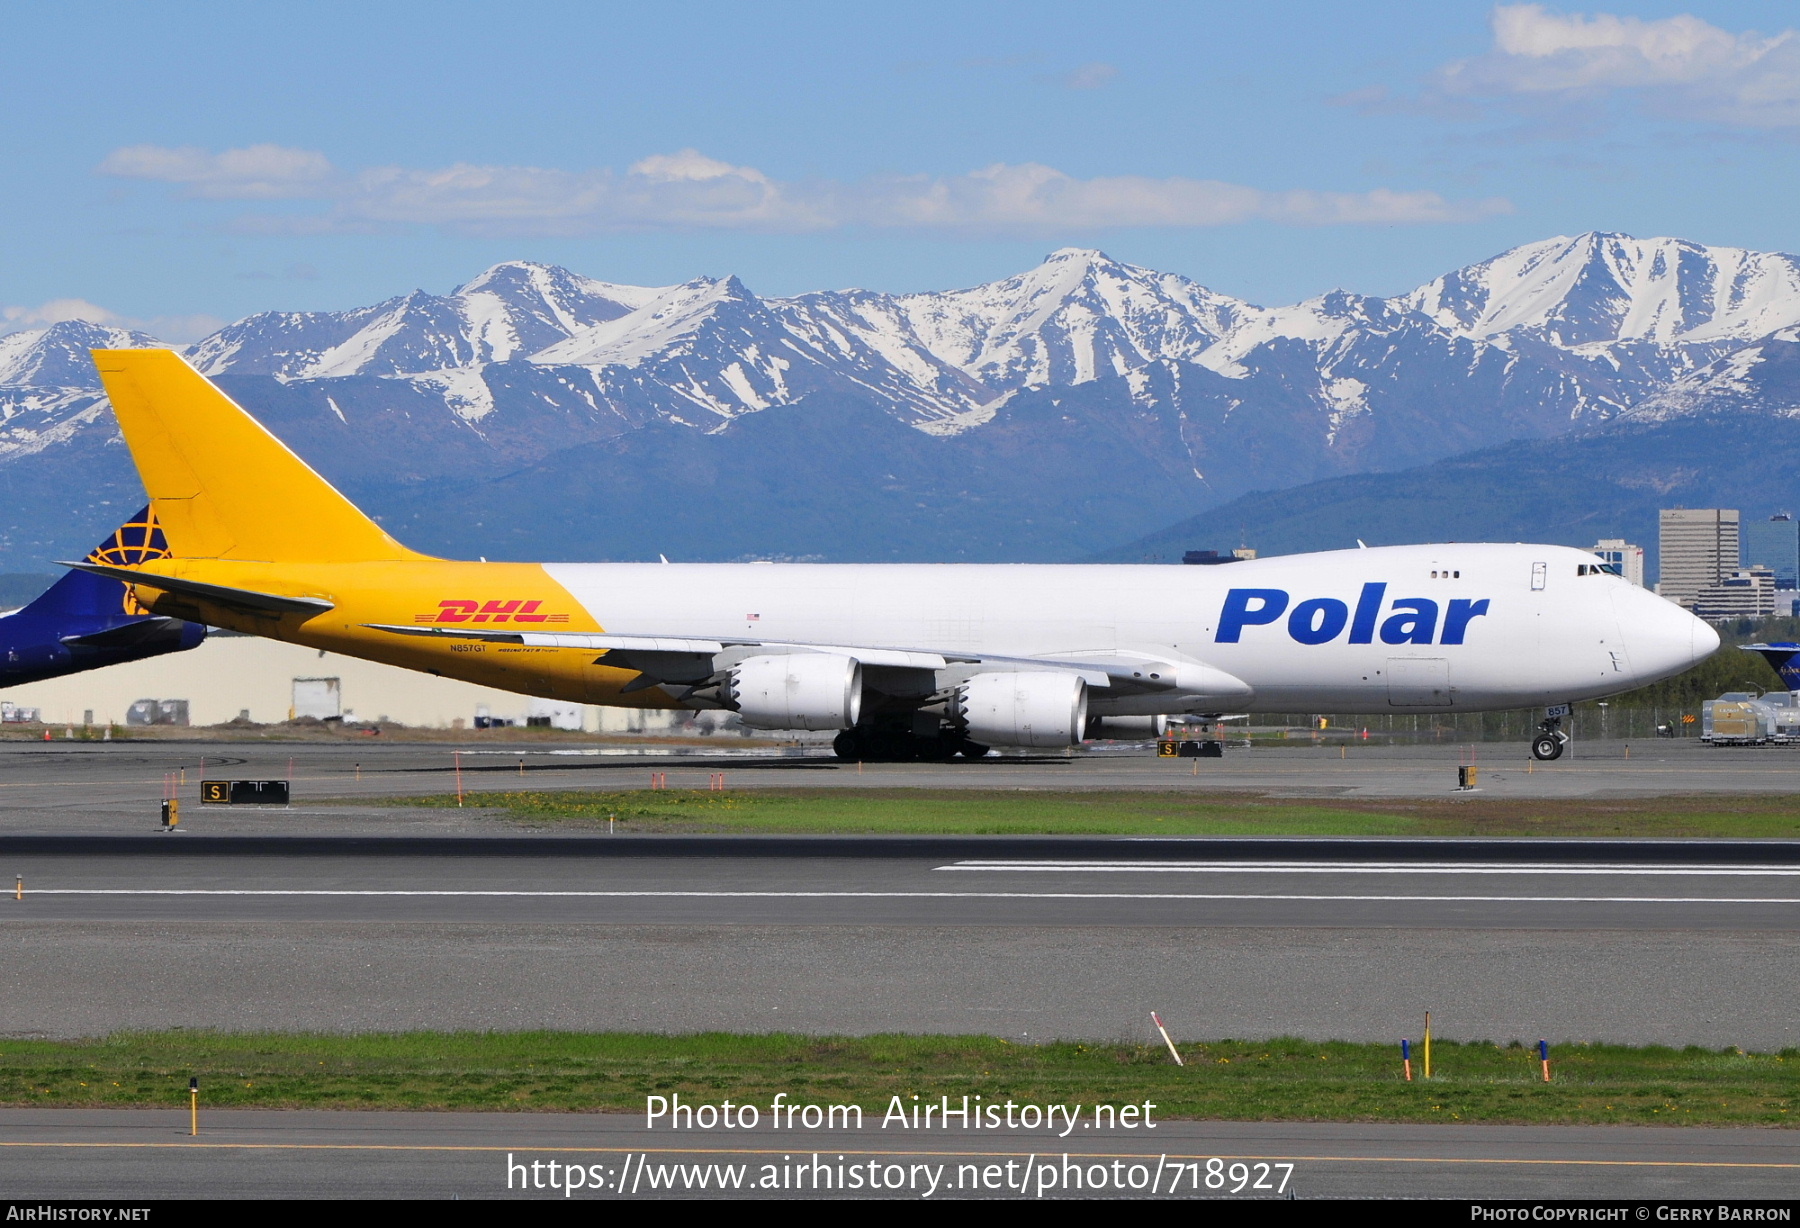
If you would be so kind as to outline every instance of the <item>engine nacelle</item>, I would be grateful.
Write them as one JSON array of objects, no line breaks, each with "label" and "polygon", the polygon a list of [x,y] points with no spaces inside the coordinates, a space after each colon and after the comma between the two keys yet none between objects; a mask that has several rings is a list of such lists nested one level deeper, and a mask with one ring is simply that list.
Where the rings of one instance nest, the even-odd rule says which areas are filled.
[{"label": "engine nacelle", "polygon": [[1091,739],[1105,740],[1109,739],[1130,740],[1161,739],[1167,730],[1168,720],[1166,715],[1089,716],[1085,735]]},{"label": "engine nacelle", "polygon": [[745,725],[767,729],[842,730],[854,726],[860,714],[862,695],[862,665],[849,656],[815,653],[750,657],[731,669],[729,692]]},{"label": "engine nacelle", "polygon": [[1079,744],[1085,729],[1088,702],[1086,683],[1079,675],[1067,672],[1023,671],[1007,673],[986,673],[974,675],[956,689],[954,711],[970,740],[984,744],[1040,748],[1066,747]]}]

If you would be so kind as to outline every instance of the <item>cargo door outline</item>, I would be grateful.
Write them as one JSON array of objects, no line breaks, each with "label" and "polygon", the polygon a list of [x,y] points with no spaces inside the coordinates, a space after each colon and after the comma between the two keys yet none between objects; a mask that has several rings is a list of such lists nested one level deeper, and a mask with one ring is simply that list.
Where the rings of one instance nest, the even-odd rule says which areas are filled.
[{"label": "cargo door outline", "polygon": [[1448,658],[1389,658],[1386,664],[1390,707],[1446,708],[1453,705]]}]

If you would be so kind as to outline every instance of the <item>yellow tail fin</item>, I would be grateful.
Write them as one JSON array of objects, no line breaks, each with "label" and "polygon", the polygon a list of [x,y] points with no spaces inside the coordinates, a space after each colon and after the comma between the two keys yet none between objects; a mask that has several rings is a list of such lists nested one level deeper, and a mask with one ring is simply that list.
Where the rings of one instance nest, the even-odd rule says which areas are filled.
[{"label": "yellow tail fin", "polygon": [[175,557],[295,562],[401,561],[425,558],[398,543],[256,421],[171,350],[92,350],[93,357],[157,517]]}]

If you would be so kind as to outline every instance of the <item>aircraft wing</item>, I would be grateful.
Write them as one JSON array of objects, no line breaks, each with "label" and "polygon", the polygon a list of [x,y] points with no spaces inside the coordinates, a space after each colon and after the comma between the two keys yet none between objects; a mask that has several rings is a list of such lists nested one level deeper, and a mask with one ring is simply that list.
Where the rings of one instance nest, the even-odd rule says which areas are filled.
[{"label": "aircraft wing", "polygon": [[1136,653],[1085,653],[1044,656],[1020,656],[739,638],[710,639],[573,632],[552,632],[367,624],[372,629],[411,636],[473,640],[529,646],[574,648],[607,653],[607,662],[643,672],[645,679],[628,687],[633,690],[662,683],[694,683],[714,673],[713,656],[733,648],[758,648],[778,652],[817,652],[849,656],[866,666],[937,671],[956,664],[1063,670],[1080,674],[1090,687],[1118,688],[1133,692],[1199,691],[1224,698],[1248,698],[1252,689],[1234,677],[1212,667]]}]

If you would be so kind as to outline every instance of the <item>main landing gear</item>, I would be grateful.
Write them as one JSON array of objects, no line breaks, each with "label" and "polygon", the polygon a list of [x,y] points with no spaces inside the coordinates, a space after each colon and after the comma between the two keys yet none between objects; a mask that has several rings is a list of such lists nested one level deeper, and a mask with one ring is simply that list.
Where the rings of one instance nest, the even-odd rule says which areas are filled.
[{"label": "main landing gear", "polygon": [[1534,736],[1531,746],[1531,753],[1533,758],[1540,761],[1549,761],[1561,758],[1570,736],[1561,729],[1561,715],[1551,715],[1540,723],[1538,733]]},{"label": "main landing gear", "polygon": [[833,743],[834,752],[840,760],[867,762],[946,762],[958,756],[974,759],[986,756],[990,748],[953,733],[925,736],[903,729],[858,726],[838,734]]}]

